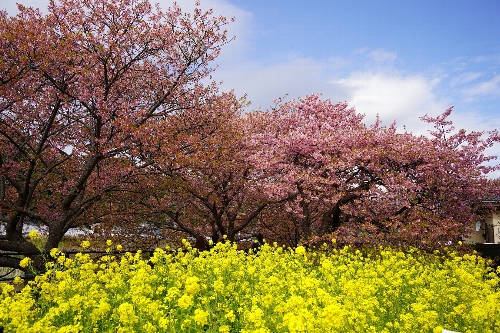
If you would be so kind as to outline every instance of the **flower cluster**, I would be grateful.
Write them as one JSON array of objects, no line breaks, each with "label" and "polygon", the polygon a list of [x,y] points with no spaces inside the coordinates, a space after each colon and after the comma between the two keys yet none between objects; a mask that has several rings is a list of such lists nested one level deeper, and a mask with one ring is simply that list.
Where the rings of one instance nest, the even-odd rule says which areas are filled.
[{"label": "flower cluster", "polygon": [[78,254],[72,259],[55,250],[57,264],[48,267],[48,271],[31,282],[18,294],[9,284],[0,285],[0,323],[7,331],[28,332],[221,332],[384,332],[440,332],[444,329],[462,332],[496,332],[500,326],[500,303],[499,278],[483,259],[475,255],[459,255],[453,252],[442,254],[426,254],[414,249],[404,252],[388,248],[357,249],[349,247],[310,251],[302,247],[293,250],[265,244],[258,254],[247,254],[229,243],[220,243],[209,251],[201,252],[194,250],[169,252],[158,248],[150,258],[142,258],[141,253],[134,254],[126,252],[120,256],[108,255],[93,261],[88,254]]}]

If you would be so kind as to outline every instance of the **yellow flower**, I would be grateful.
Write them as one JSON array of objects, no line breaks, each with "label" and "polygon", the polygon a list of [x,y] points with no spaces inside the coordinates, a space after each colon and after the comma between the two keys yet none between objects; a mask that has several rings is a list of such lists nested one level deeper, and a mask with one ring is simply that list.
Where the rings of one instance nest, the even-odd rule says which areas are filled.
[{"label": "yellow flower", "polygon": [[214,282],[213,287],[214,291],[218,292],[222,292],[224,289],[224,284],[222,280],[222,279],[219,278]]},{"label": "yellow flower", "polygon": [[155,326],[151,323],[149,322],[144,325],[143,326],[143,330],[144,332],[153,333],[157,331]]},{"label": "yellow flower", "polygon": [[208,312],[201,309],[195,309],[193,318],[195,322],[199,324],[201,326],[207,325],[208,323],[208,317],[209,313]]},{"label": "yellow flower", "polygon": [[31,240],[33,241],[39,239],[39,235],[37,230],[31,230],[28,235]]},{"label": "yellow flower", "polygon": [[184,295],[179,298],[177,303],[181,308],[186,309],[190,307],[193,303],[194,305],[192,296],[188,295]]},{"label": "yellow flower", "polygon": [[321,264],[322,268],[326,270],[330,270],[333,266],[331,261],[327,259],[326,259],[324,260],[323,260]]},{"label": "yellow flower", "polygon": [[138,318],[132,305],[133,304],[127,303],[123,303],[119,305],[118,309],[119,321],[124,324],[128,324],[128,323],[132,324],[138,321]]},{"label": "yellow flower", "polygon": [[101,298],[99,302],[96,306],[92,311],[91,316],[90,316],[93,321],[97,321],[104,317],[106,317],[111,310],[111,307],[107,301],[103,298]]},{"label": "yellow flower", "polygon": [[169,322],[170,322],[168,318],[165,318],[163,317],[159,319],[159,327],[163,329],[165,329],[169,326]]},{"label": "yellow flower", "polygon": [[29,257],[26,257],[22,259],[19,264],[22,268],[26,268],[30,265],[32,261]]},{"label": "yellow flower", "polygon": [[236,318],[235,314],[234,314],[233,310],[230,310],[227,314],[226,312],[225,318],[229,320],[230,322],[234,322]]},{"label": "yellow flower", "polygon": [[2,283],[0,286],[0,290],[2,291],[2,295],[9,295],[15,292],[15,290],[14,286],[10,284]]},{"label": "yellow flower", "polygon": [[305,254],[306,252],[306,250],[304,246],[299,246],[295,249],[295,253],[299,255]]},{"label": "yellow flower", "polygon": [[64,260],[64,266],[67,268],[71,268],[73,265],[73,260],[69,258],[66,258],[65,262]]},{"label": "yellow flower", "polygon": [[63,265],[65,261],[65,257],[66,256],[62,255],[57,258],[57,262],[61,265]]},{"label": "yellow flower", "polygon": [[432,331],[435,333],[442,333],[444,329],[442,326],[438,326]]},{"label": "yellow flower", "polygon": [[230,333],[230,329],[229,326],[225,325],[223,325],[219,327],[219,333]]},{"label": "yellow flower", "polygon": [[122,251],[123,247],[122,249],[122,245],[118,244],[116,247],[116,248],[118,251]]},{"label": "yellow flower", "polygon": [[57,248],[52,248],[50,251],[50,256],[54,258],[55,258],[61,254],[60,250]]},{"label": "yellow flower", "polygon": [[113,243],[112,240],[108,239],[106,242],[107,246],[112,246]]},{"label": "yellow flower", "polygon": [[[208,323],[214,332],[227,333],[234,331],[245,333],[282,332],[350,332],[357,331],[370,333],[411,332],[441,332],[443,327],[457,332],[492,332],[491,325],[498,325],[500,303],[499,278],[478,255],[461,255],[442,252],[439,256],[423,253],[418,250],[399,250],[382,247],[367,248],[356,252],[356,248],[344,247],[310,253],[304,246],[291,251],[282,248],[267,246],[258,257],[248,256],[228,243],[218,243],[218,250],[199,257],[190,252],[171,254],[157,248],[153,257],[157,264],[152,270],[148,260],[127,252],[119,259],[109,255],[94,260],[87,254],[76,254],[74,260],[55,250],[57,260],[47,273],[39,276],[19,293],[15,294],[13,284],[0,284],[0,322],[8,322],[12,331],[27,332],[66,332],[83,323],[91,323],[88,332],[107,331],[119,332],[150,331],[198,331]],[[36,311],[35,301],[47,310],[42,314]],[[38,296],[37,301],[33,299],[34,290]],[[24,263],[29,264],[29,257]]]},{"label": "yellow flower", "polygon": [[20,277],[18,276],[14,278],[13,283],[15,285],[21,284],[25,281]]},{"label": "yellow flower", "polygon": [[81,332],[81,331],[83,328],[80,323],[75,325],[67,325],[62,327],[57,330],[57,333],[76,333]]},{"label": "yellow flower", "polygon": [[200,286],[198,283],[199,279],[196,277],[189,277],[186,279],[185,286],[186,292],[190,294],[195,294],[200,290]]},{"label": "yellow flower", "polygon": [[259,327],[263,325],[263,319],[264,313],[260,308],[256,306],[252,306],[252,310],[247,312],[246,311],[245,317],[246,317],[248,321],[252,322],[255,326]]},{"label": "yellow flower", "polygon": [[462,314],[464,313],[467,308],[466,305],[462,304],[458,304],[460,305],[454,307],[454,311],[461,315]]},{"label": "yellow flower", "polygon": [[86,240],[84,241],[82,241],[81,245],[80,245],[82,249],[86,249],[90,247],[91,244],[90,241]]},{"label": "yellow flower", "polygon": [[191,320],[190,319],[186,319],[182,321],[181,328],[182,331],[186,330],[190,325],[191,324]]}]

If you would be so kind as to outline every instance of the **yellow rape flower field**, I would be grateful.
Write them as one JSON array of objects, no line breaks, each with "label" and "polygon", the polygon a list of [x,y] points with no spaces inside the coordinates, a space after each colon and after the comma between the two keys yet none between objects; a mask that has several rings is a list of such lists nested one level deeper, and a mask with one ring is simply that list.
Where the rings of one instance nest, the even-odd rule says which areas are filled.
[{"label": "yellow rape flower field", "polygon": [[387,248],[357,249],[349,247],[310,251],[302,247],[293,250],[265,244],[258,254],[247,254],[229,243],[220,243],[210,251],[200,253],[190,248],[186,251],[172,251],[158,248],[150,259],[143,259],[141,253],[124,253],[120,256],[108,255],[94,261],[86,254],[79,254],[70,259],[58,250],[51,251],[55,262],[48,264],[48,271],[31,282],[17,294],[11,284],[1,284],[0,309],[0,323],[7,332],[237,332],[247,333],[284,332],[440,332],[444,329],[461,332],[500,332],[500,303],[499,278],[480,257],[473,255],[460,256],[452,252],[441,254],[426,254],[414,249],[403,252]]}]

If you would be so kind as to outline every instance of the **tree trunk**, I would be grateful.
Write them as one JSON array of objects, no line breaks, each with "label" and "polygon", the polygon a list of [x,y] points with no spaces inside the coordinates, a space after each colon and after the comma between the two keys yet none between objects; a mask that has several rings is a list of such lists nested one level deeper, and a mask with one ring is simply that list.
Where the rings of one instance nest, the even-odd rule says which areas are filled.
[{"label": "tree trunk", "polygon": [[323,213],[322,219],[321,221],[320,232],[322,235],[332,233],[341,225],[341,211],[339,203],[336,203],[332,208]]}]

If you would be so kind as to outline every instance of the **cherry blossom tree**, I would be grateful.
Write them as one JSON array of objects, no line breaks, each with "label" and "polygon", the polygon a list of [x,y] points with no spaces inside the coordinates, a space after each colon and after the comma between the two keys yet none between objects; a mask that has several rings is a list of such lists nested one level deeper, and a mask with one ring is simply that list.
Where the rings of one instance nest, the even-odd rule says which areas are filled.
[{"label": "cherry blossom tree", "polygon": [[[179,117],[186,113],[193,117],[205,110],[202,106],[218,93],[215,85],[202,85],[201,80],[207,78],[213,69],[209,64],[219,54],[221,46],[228,41],[224,27],[229,22],[223,17],[217,17],[196,7],[193,13],[185,14],[175,4],[164,12],[144,0],[51,0],[46,16],[36,10],[20,6],[18,15],[10,18],[5,11],[0,13],[0,193],[0,220],[7,232],[0,241],[0,251],[35,252],[37,247],[22,236],[23,227],[29,220],[48,227],[48,238],[44,246],[46,251],[56,246],[68,229],[79,225],[92,216],[91,212],[107,198],[130,184],[137,183],[137,176],[147,174],[148,164],[137,157],[143,147],[153,141],[159,144],[168,133],[162,130],[172,116]],[[18,267],[19,259],[1,257],[0,265]]]},{"label": "cherry blossom tree", "polygon": [[[170,122],[174,129],[182,129],[182,137],[178,136],[173,143],[152,150],[154,163],[152,167],[157,171],[156,184],[140,192],[146,195],[139,201],[150,214],[150,222],[168,229],[190,235],[194,238],[201,236],[221,239],[224,234],[231,241],[237,241],[240,233],[251,234],[254,221],[269,202],[261,193],[259,179],[252,165],[248,163],[248,157],[251,151],[246,141],[252,130],[251,122],[242,114],[242,107],[246,104],[244,99],[239,100],[231,93],[227,93],[216,103],[212,103],[205,114],[204,127],[193,127],[192,123],[200,123],[200,118],[189,121],[189,117],[178,118],[178,123]],[[165,160],[162,156],[170,158]]]},{"label": "cherry blossom tree", "polygon": [[499,193],[498,182],[487,178],[488,173],[498,169],[499,165],[485,166],[494,159],[482,153],[500,140],[497,131],[466,133],[463,129],[454,134],[452,124],[447,119],[452,109],[436,118],[426,116],[421,119],[436,126],[430,137],[397,132],[395,123],[387,128],[381,126],[379,120],[371,126],[363,125],[363,117],[345,103],[333,104],[314,95],[301,100],[278,104],[272,112],[259,114],[268,125],[252,134],[252,141],[255,147],[262,147],[253,156],[254,165],[267,175],[263,187],[270,199],[287,198],[284,208],[275,210],[280,216],[266,213],[261,222],[270,236],[278,230],[287,234],[278,237],[292,245],[300,239],[314,241],[334,238],[347,243],[365,242],[375,243],[410,244],[426,247],[437,247],[457,239],[468,232],[472,223],[489,211],[482,201],[485,197]]}]

